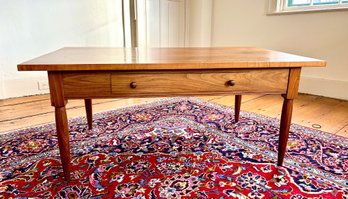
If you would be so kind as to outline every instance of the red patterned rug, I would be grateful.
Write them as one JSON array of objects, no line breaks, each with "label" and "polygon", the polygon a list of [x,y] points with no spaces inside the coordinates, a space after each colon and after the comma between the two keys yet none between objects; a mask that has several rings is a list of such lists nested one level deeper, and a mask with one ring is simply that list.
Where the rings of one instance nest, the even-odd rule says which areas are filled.
[{"label": "red patterned rug", "polygon": [[94,130],[86,130],[85,118],[78,118],[70,121],[70,135],[73,158],[72,182],[68,184],[63,180],[62,169],[58,153],[57,138],[53,124],[28,128],[0,135],[0,198],[131,198],[135,199],[152,198],[290,198],[296,199],[309,198],[348,198],[347,180],[348,162],[348,139],[297,125],[292,125],[284,167],[276,167],[279,120],[242,111],[240,122],[234,125],[233,110],[230,108],[206,102],[193,98],[173,98],[173,99],[96,114],[94,118]]}]

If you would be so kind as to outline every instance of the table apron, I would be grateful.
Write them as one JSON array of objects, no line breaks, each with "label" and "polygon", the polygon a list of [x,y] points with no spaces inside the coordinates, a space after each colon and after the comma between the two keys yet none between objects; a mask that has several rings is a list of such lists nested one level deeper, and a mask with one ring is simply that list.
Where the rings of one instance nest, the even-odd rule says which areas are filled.
[{"label": "table apron", "polygon": [[262,93],[277,94],[285,94],[287,90],[290,69],[285,68],[279,69],[242,69],[220,70],[175,71],[139,71],[135,72],[109,71],[81,71],[61,72],[62,76],[62,84],[65,99],[84,98],[143,97],[187,96],[198,95],[242,94]]}]

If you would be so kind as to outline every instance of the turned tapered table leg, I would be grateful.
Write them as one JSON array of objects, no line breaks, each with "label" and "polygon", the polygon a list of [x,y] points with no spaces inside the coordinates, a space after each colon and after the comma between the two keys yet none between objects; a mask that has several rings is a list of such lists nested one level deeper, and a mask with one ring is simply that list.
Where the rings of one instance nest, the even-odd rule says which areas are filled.
[{"label": "turned tapered table leg", "polygon": [[62,76],[61,72],[48,71],[49,86],[50,88],[51,105],[55,108],[55,117],[58,142],[60,154],[64,175],[66,181],[69,182],[71,178],[70,177],[71,166],[70,165],[70,151],[69,138],[68,123],[66,111],[66,105],[67,101],[64,96],[63,88],[62,83]]},{"label": "turned tapered table leg", "polygon": [[70,164],[70,152],[69,137],[68,124],[66,110],[65,106],[63,107],[55,107],[55,117],[56,125],[58,140],[60,155],[62,163],[65,180],[69,182],[70,180],[70,173],[71,169]]},{"label": "turned tapered table leg", "polygon": [[93,120],[92,113],[92,100],[90,99],[86,99],[83,101],[85,101],[86,117],[87,117],[88,127],[90,129],[92,129],[92,124]]},{"label": "turned tapered table leg", "polygon": [[239,121],[240,111],[242,96],[243,95],[235,95],[235,122],[238,122]]},{"label": "turned tapered table leg", "polygon": [[293,99],[287,99],[286,96],[283,96],[284,98],[282,110],[280,126],[280,130],[278,148],[278,163],[277,161],[278,166],[282,166],[286,150],[289,133],[290,126],[291,122],[292,113],[293,105]]},{"label": "turned tapered table leg", "polygon": [[280,124],[280,128],[278,146],[278,158],[277,165],[282,167],[284,158],[286,151],[287,144],[291,122],[292,113],[293,105],[293,100],[297,97],[300,77],[301,68],[299,67],[297,68],[291,68],[289,72],[288,84],[288,88],[286,93],[282,95],[284,101],[283,102],[281,118]]}]

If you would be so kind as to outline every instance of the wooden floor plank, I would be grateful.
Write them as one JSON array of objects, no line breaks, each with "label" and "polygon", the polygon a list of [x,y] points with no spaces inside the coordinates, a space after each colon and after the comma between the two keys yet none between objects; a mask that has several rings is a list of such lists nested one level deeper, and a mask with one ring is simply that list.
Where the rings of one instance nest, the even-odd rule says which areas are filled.
[{"label": "wooden floor plank", "polygon": [[37,95],[25,97],[12,98],[8,99],[1,99],[0,102],[0,107],[7,106],[15,105],[17,104],[21,104],[30,103],[36,101],[43,101],[48,100],[50,99],[49,94],[45,94],[41,95]]},{"label": "wooden floor plank", "polygon": [[336,134],[344,137],[348,137],[348,123],[346,126],[339,130]]},{"label": "wooden floor plank", "polygon": [[[234,107],[235,97],[234,95],[227,95],[211,100],[212,102],[223,105],[228,106]],[[242,107],[243,105],[243,104],[249,101],[251,101],[263,96],[265,95],[245,95],[243,96],[242,97]]]},{"label": "wooden floor plank", "polygon": [[195,97],[203,100],[210,101],[223,97],[224,96],[195,96]]},{"label": "wooden floor plank", "polygon": [[292,122],[310,127],[313,127],[313,125],[317,126],[317,125],[321,126],[320,130],[335,133],[344,126],[348,123],[348,104],[343,102],[339,100],[327,98],[319,97],[314,100],[310,102],[303,106],[294,108],[294,113],[298,117]]}]

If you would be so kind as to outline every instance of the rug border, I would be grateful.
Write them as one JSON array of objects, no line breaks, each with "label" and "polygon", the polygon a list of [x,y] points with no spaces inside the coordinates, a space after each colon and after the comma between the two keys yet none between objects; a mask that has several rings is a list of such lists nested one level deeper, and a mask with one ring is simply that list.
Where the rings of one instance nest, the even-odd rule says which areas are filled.
[{"label": "rug border", "polygon": [[[153,106],[160,105],[182,101],[191,101],[206,106],[213,108],[216,108],[220,110],[225,112],[234,113],[233,107],[202,99],[194,97],[172,97],[170,98],[162,98],[156,101],[140,103],[135,105],[126,105],[123,107],[97,112],[93,114],[93,117],[101,118],[105,113],[111,114],[110,113],[116,114],[125,111],[129,111],[133,109],[144,108],[148,108]],[[304,134],[308,135],[312,133],[303,132],[306,128],[311,130],[313,133],[317,133],[330,139],[342,139],[342,138],[346,141],[345,145],[348,146],[348,138],[343,136],[339,135],[313,128],[294,123],[291,123],[291,130],[301,130],[301,133],[306,133]],[[7,130],[0,132],[0,139],[6,137],[10,136],[19,132],[25,129],[36,128],[48,127],[53,125],[55,130],[55,122],[46,122],[48,123],[43,123],[29,126],[21,128],[11,130]],[[269,121],[270,120],[274,120],[277,122],[276,127],[279,128],[280,124],[280,120],[277,118],[264,115],[257,113],[246,111],[241,110],[239,114],[243,117],[252,117],[252,120],[256,118],[265,120]],[[68,118],[68,122],[76,122],[81,120],[85,120],[86,116],[78,116],[74,117]],[[336,143],[339,144],[345,144],[343,143]]]}]

